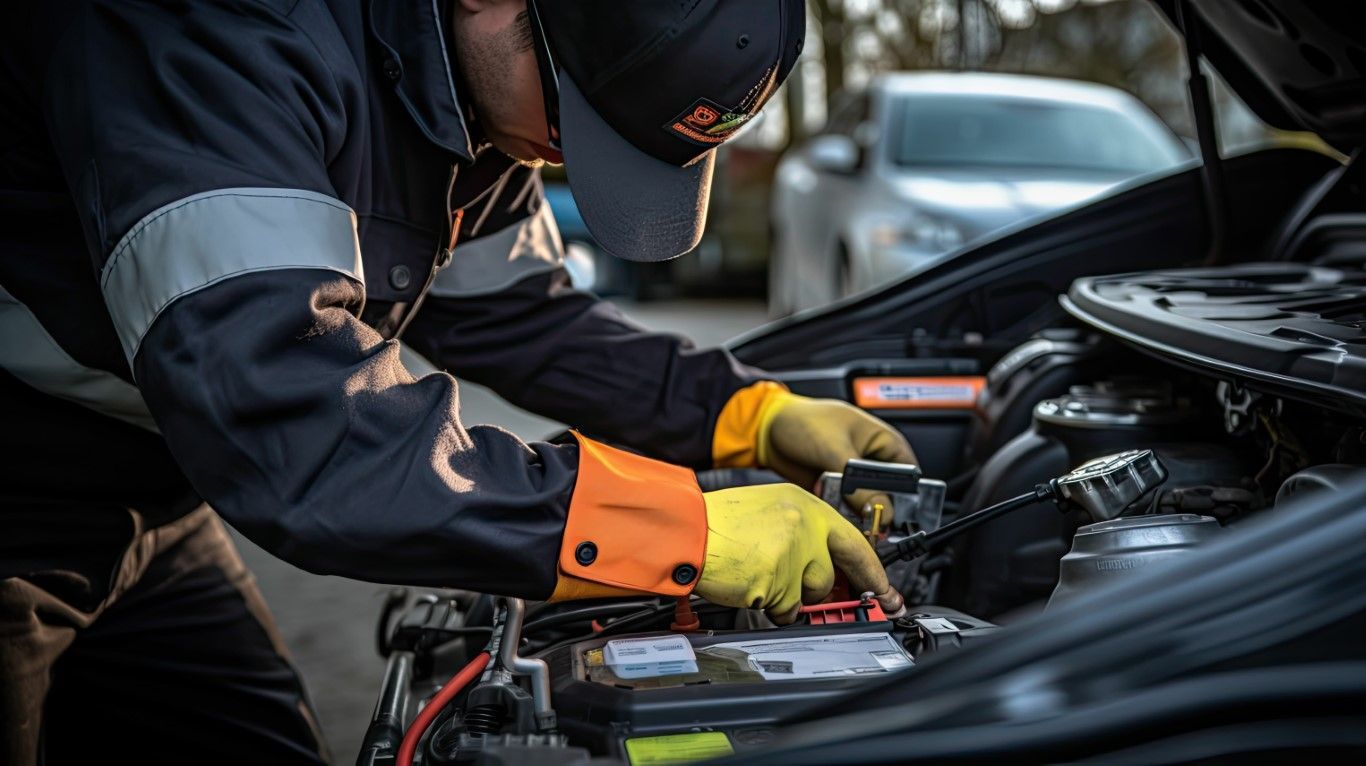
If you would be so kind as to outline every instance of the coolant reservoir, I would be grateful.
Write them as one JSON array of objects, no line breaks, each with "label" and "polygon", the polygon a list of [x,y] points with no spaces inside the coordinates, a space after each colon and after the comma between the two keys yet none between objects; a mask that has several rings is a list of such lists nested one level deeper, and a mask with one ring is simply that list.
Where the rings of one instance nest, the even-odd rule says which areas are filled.
[{"label": "coolant reservoir", "polygon": [[1150,516],[1123,517],[1081,527],[1075,535],[1071,551],[1061,560],[1059,581],[1049,601],[1049,607],[1074,599],[1080,594],[1102,585],[1134,576],[1151,569],[1167,566],[1218,533],[1221,527],[1213,517],[1194,514],[1169,514]]}]

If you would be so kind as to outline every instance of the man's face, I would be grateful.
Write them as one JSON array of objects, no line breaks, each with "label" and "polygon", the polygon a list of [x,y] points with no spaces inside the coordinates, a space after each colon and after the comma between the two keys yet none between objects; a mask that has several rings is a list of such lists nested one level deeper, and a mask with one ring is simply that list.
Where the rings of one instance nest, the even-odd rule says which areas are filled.
[{"label": "man's face", "polygon": [[524,164],[562,163],[562,155],[550,147],[538,69],[527,22],[525,0],[457,0],[452,20],[456,61],[469,87],[477,118],[483,131],[494,147]]}]

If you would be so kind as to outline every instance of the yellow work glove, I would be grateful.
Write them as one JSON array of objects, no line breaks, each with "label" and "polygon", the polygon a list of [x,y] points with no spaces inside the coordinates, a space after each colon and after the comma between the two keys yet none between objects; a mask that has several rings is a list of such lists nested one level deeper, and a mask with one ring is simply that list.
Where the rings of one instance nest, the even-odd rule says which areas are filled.
[{"label": "yellow work glove", "polygon": [[842,471],[850,458],[863,458],[887,462],[916,463],[917,459],[907,440],[891,425],[846,402],[830,399],[815,399],[780,391],[772,397],[761,418],[757,440],[757,457],[759,464],[802,486],[812,487],[823,471]]},{"label": "yellow work glove", "polygon": [[695,592],[712,603],[741,608],[763,608],[776,623],[794,622],[802,603],[817,603],[829,595],[833,587],[836,567],[846,574],[853,594],[872,591],[889,617],[903,610],[903,598],[892,588],[874,550],[855,527],[822,500],[791,484],[772,484],[727,489],[704,493],[708,530],[702,571]]},{"label": "yellow work glove", "polygon": [[[805,489],[812,490],[821,473],[827,471],[842,472],[848,460],[855,458],[902,463],[917,463],[917,459],[907,440],[892,426],[843,401],[810,398],[790,393],[781,383],[763,380],[735,392],[719,414],[713,434],[713,463],[720,468],[762,467],[770,469]],[[863,490],[846,498],[851,507],[861,511],[875,502],[884,505],[883,523],[892,522],[891,503],[884,494]]]}]

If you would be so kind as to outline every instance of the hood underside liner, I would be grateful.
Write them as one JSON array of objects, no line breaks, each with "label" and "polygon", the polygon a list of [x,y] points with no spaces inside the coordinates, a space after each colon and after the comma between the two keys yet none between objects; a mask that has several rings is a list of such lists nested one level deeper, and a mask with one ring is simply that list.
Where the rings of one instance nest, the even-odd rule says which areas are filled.
[{"label": "hood underside liner", "polygon": [[1260,263],[1213,269],[1178,269],[1077,279],[1062,301],[1064,308],[1080,320],[1143,349],[1184,364],[1246,381],[1253,388],[1261,388],[1355,412],[1366,411],[1366,271],[1288,263]]}]

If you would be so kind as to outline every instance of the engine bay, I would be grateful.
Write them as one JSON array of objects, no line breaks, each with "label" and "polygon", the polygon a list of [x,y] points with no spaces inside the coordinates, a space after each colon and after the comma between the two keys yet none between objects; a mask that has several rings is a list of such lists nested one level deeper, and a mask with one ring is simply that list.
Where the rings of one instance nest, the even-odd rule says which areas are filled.
[{"label": "engine bay", "polygon": [[[760,612],[715,606],[699,600],[627,599],[537,605],[472,593],[429,594],[412,605],[396,598],[380,621],[380,642],[390,668],[360,762],[391,762],[413,711],[437,699],[447,678],[486,645],[493,660],[468,690],[439,707],[413,763],[662,763],[762,751],[788,723],[838,714],[838,705],[911,668],[1004,632],[1016,621],[1083,598],[1089,592],[1169,567],[1288,500],[1348,482],[1366,461],[1366,432],[1352,396],[1334,399],[1319,379],[1299,387],[1293,366],[1282,369],[1274,387],[1197,362],[1113,335],[1112,326],[1065,302],[1080,320],[1044,331],[1005,354],[985,376],[972,405],[973,421],[952,475],[929,478],[916,466],[851,461],[844,472],[825,474],[815,492],[862,528],[876,548],[909,609],[889,619],[869,595],[837,590],[828,603],[806,606],[796,624],[777,627]],[[1270,297],[1287,294],[1280,281],[1231,279],[1244,303],[1269,312]],[[842,499],[866,488],[887,493],[893,507],[872,517]],[[775,479],[735,470],[707,472],[698,478],[709,489]],[[1148,295],[1174,283],[1190,306],[1189,280],[1179,273],[1131,280]],[[1323,336],[1287,335],[1284,323],[1255,324],[1277,343],[1329,344]],[[1235,287],[1199,276],[1204,289],[1227,297]],[[1108,282],[1108,308],[1125,303],[1116,278]],[[1249,310],[1236,315],[1250,343]],[[1322,290],[1297,301],[1333,302]],[[1335,279],[1353,291],[1356,279]]]}]

